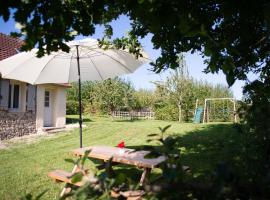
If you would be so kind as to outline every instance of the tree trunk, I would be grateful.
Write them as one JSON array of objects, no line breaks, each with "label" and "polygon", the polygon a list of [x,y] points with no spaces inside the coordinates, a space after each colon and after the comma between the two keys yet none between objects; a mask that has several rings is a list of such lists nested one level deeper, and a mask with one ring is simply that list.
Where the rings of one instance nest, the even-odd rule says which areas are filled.
[{"label": "tree trunk", "polygon": [[181,121],[182,117],[182,111],[181,102],[178,102],[178,120],[180,124],[182,120]]}]

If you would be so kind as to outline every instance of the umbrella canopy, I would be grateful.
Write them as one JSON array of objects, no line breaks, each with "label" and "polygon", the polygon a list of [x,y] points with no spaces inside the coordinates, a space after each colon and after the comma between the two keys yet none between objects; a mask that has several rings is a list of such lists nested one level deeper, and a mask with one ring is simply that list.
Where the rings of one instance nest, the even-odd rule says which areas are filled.
[{"label": "umbrella canopy", "polygon": [[99,47],[97,40],[88,38],[83,40],[73,41],[66,44],[70,47],[69,53],[61,51],[56,52],[46,55],[41,58],[36,58],[37,49],[34,49],[29,52],[23,52],[6,59],[0,62],[0,72],[3,78],[17,80],[35,85],[35,84],[58,83],[69,83],[78,81],[79,85],[79,93],[78,97],[79,103],[79,114],[80,136],[80,147],[82,147],[82,117],[81,94],[81,81],[89,81],[102,80],[120,75],[131,73],[143,64],[149,62],[148,56],[143,51],[142,53],[143,57],[136,59],[136,57],[125,50],[121,50],[111,49],[105,50]]},{"label": "umbrella canopy", "polygon": [[[113,77],[134,72],[138,67],[147,62],[149,62],[148,56],[142,51],[143,56],[138,59],[133,55],[124,50],[118,50],[114,49],[104,50],[98,46],[98,41],[93,39],[84,39],[67,43],[70,48],[70,52],[68,53],[61,51],[56,52],[46,55],[41,58],[36,57],[37,48],[29,52],[23,52],[13,56],[0,62],[0,72],[3,78],[9,79],[13,79],[33,84],[58,83],[69,83],[78,81],[78,68],[77,57],[79,57],[80,61],[81,81],[87,81],[102,80]],[[78,49],[78,55],[77,52],[77,47]]]}]

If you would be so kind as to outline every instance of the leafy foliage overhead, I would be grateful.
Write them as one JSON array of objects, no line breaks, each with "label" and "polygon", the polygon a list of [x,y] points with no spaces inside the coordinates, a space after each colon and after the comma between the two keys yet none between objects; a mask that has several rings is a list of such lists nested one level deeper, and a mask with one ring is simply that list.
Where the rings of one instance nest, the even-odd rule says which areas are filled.
[{"label": "leafy foliage overhead", "polygon": [[190,51],[202,53],[206,57],[206,61],[208,65],[207,71],[215,72],[221,70],[227,75],[227,80],[230,85],[234,84],[235,79],[240,79],[245,80],[248,71],[259,72],[262,76],[269,72],[269,66],[270,58],[269,54],[270,48],[269,36],[270,18],[270,3],[266,0],[248,0],[244,1],[222,0],[204,1],[206,0],[173,0],[169,1],[155,0],[140,0],[136,1],[116,0],[80,0],[82,1],[70,0],[64,1],[60,0],[36,1],[30,0],[24,1],[11,0],[1,2],[0,14],[6,22],[13,12],[15,21],[21,24],[22,28],[20,34],[26,34],[26,41],[24,49],[29,50],[38,44],[39,50],[39,55],[42,56],[45,52],[49,53],[58,49],[68,51],[68,47],[63,43],[74,39],[75,35],[92,35],[95,31],[95,25],[105,24],[106,31],[106,35],[110,36],[113,32],[112,28],[108,25],[112,20],[116,19],[122,14],[129,16],[132,22],[132,29],[130,35],[131,40],[119,39],[113,42],[120,47],[127,45],[127,42],[133,41],[135,44],[130,46],[130,51],[134,53],[138,53],[138,44],[134,36],[145,37],[148,33],[152,33],[152,41],[155,49],[161,49],[161,56],[153,63],[154,70],[158,72],[167,68],[174,68],[178,67],[177,58],[177,53]]}]

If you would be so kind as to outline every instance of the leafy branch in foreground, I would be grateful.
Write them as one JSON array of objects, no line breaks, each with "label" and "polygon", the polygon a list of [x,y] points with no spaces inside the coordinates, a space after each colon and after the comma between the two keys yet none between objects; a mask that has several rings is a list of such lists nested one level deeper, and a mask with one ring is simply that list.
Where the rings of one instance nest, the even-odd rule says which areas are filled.
[{"label": "leafy branch in foreground", "polygon": [[40,194],[35,197],[31,194],[30,193],[25,195],[24,197],[20,198],[20,200],[38,200],[42,199],[42,198],[44,195],[48,190],[46,190],[40,193]]},{"label": "leafy branch in foreground", "polygon": [[138,39],[138,37],[131,32],[128,32],[127,36],[111,40],[110,37],[110,29],[112,29],[111,27],[109,28],[107,28],[104,33],[105,35],[102,39],[98,40],[99,42],[99,46],[106,50],[107,49],[116,49],[125,50],[132,54],[134,54],[136,58],[143,57],[142,50],[143,50],[141,44]]},{"label": "leafy branch in foreground", "polygon": [[[61,49],[68,52],[65,42],[73,40],[76,35],[90,36],[94,34],[98,25],[104,25],[106,35],[110,38],[113,33],[110,23],[125,14],[130,20],[131,30],[130,44],[136,44],[138,40],[132,40],[133,36],[141,38],[149,35],[155,49],[160,49],[161,55],[153,62],[154,70],[158,72],[170,68],[174,69],[178,67],[178,54],[184,52],[197,52],[203,55],[208,66],[205,71],[214,73],[222,70],[226,76],[228,84],[232,85],[236,79],[247,80],[247,74],[250,72],[262,74],[269,69],[269,50],[270,4],[267,0],[251,1],[206,1],[202,0],[180,1],[176,0],[168,1],[157,0],[149,1],[144,0],[131,2],[127,1],[90,1],[86,0],[78,1],[64,1],[60,0],[48,1],[17,1],[12,0],[1,2],[0,15],[6,22],[12,17],[21,27],[18,34],[24,35],[25,40],[24,50],[29,50],[37,46],[40,56]],[[122,47],[128,45],[125,40],[120,39]],[[138,48],[130,48],[132,52],[137,53]]]},{"label": "leafy branch in foreground", "polygon": [[[214,199],[221,200],[226,199],[230,200],[237,199],[261,199],[267,199],[269,196],[269,176],[260,179],[266,184],[257,188],[256,184],[256,177],[252,180],[248,180],[251,174],[258,170],[251,169],[247,170],[248,166],[250,166],[249,162],[246,162],[246,156],[245,151],[238,155],[241,160],[244,167],[240,169],[234,165],[234,163],[227,162],[226,160],[218,161],[215,169],[202,176],[198,177],[192,171],[192,166],[189,167],[182,165],[182,161],[180,153],[181,143],[181,137],[166,136],[166,132],[170,126],[169,125],[159,129],[161,134],[149,134],[149,142],[156,142],[159,146],[149,146],[145,149],[152,151],[146,158],[155,158],[161,156],[165,156],[168,158],[160,167],[162,171],[159,177],[152,181],[151,184],[145,186],[148,195],[155,199],[164,199],[169,200],[182,199],[186,200],[203,199]],[[246,172],[249,176],[244,176]]]},{"label": "leafy branch in foreground", "polygon": [[[121,194],[130,191],[134,191],[138,189],[137,185],[123,173],[115,174],[112,170],[112,157],[105,165],[97,166],[96,165],[95,161],[88,157],[90,151],[86,151],[84,156],[75,161],[71,159],[66,159],[66,161],[73,164],[78,166],[79,170],[71,176],[71,180],[73,184],[80,182],[84,183],[82,187],[73,187],[73,190],[59,199],[63,200],[71,198],[76,199],[91,199],[99,200],[122,199],[126,199]],[[88,170],[84,170],[85,164],[86,166],[86,161],[90,161],[89,165],[96,166],[92,169],[94,172],[91,177]]]}]

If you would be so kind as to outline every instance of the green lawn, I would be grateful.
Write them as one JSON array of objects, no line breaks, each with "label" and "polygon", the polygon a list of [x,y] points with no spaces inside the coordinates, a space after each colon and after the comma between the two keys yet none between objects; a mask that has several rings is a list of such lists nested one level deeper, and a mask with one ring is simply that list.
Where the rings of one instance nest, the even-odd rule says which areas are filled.
[{"label": "green lawn", "polygon": [[[124,140],[129,147],[136,147],[147,144],[147,134],[159,132],[158,127],[163,127],[171,123],[172,127],[168,130],[168,134],[172,134],[179,138],[181,144],[183,164],[190,166],[195,176],[199,176],[214,168],[216,164],[219,160],[237,160],[238,144],[240,139],[239,135],[233,125],[224,123],[206,125],[186,123],[181,124],[174,122],[152,120],[140,121],[113,121],[108,118],[90,118],[92,120],[86,119],[83,135],[84,146],[93,145],[110,145],[115,146],[119,141]],[[69,151],[79,146],[79,136],[78,129],[65,133],[58,133],[54,135],[40,137],[34,142],[28,143],[24,140],[20,140],[16,142],[9,142],[9,148],[4,150],[0,150],[0,199],[16,199],[28,193],[36,195],[45,190],[48,190],[43,199],[57,199],[62,184],[56,184],[46,176],[50,170],[58,169],[71,170],[72,168],[71,164],[64,161],[65,158],[73,158]]]}]

